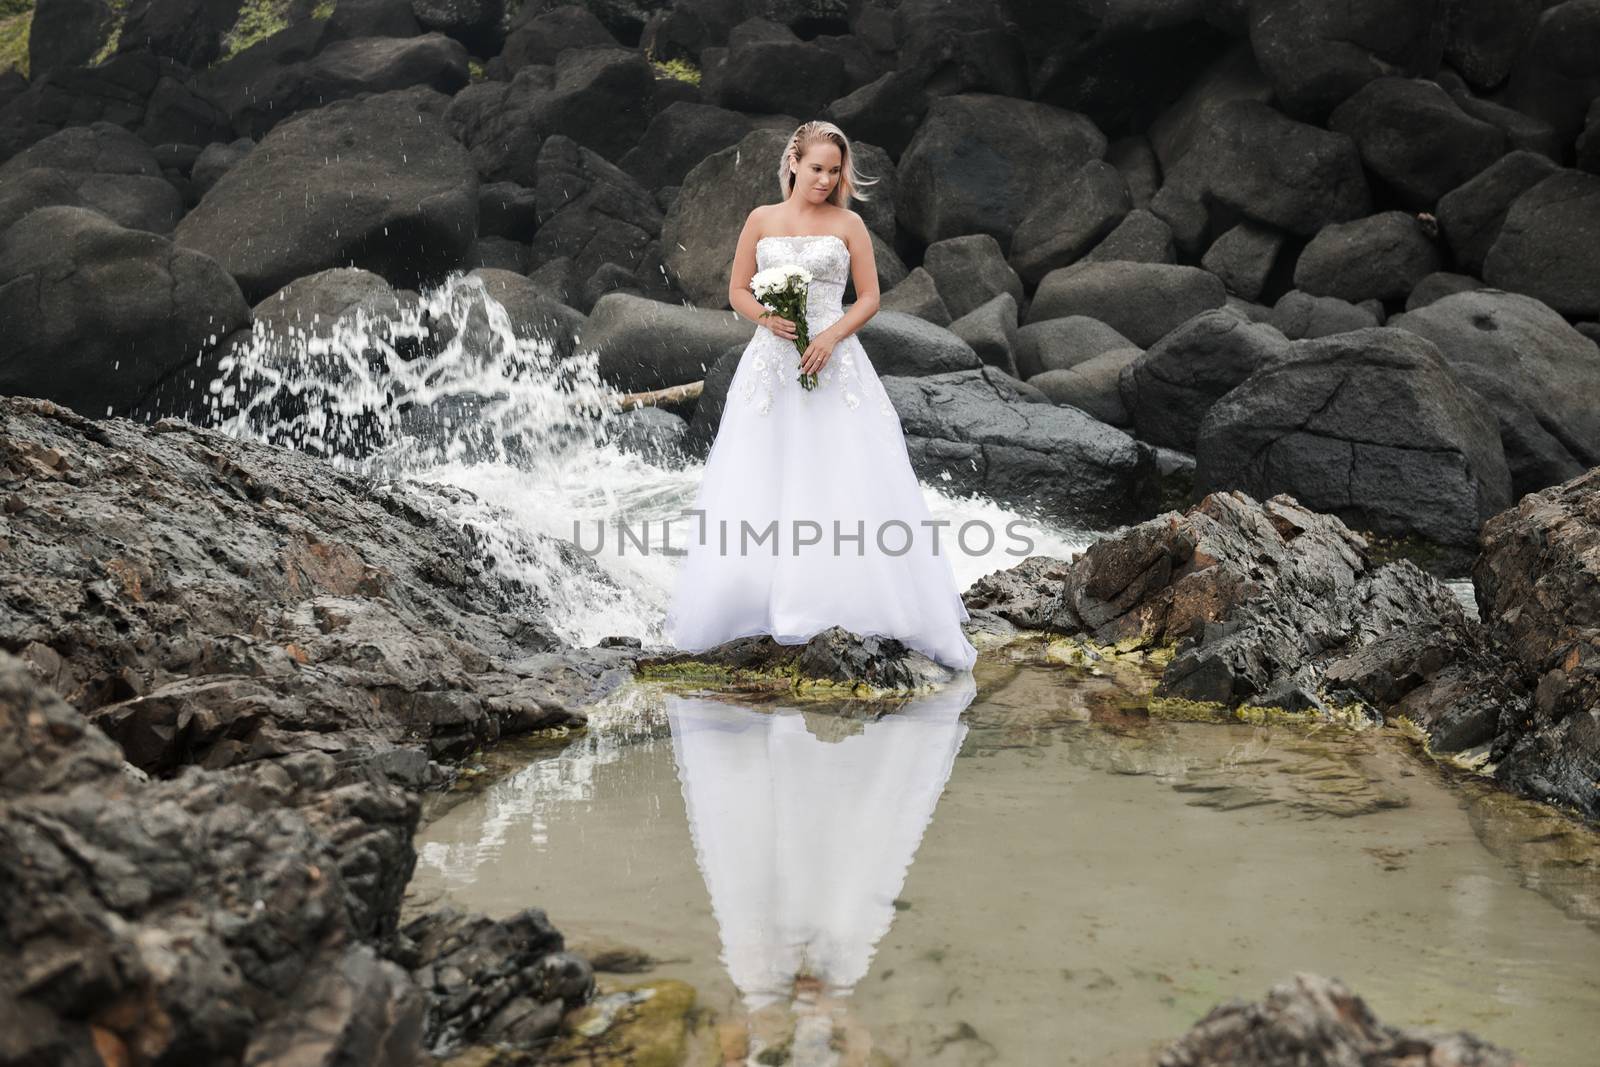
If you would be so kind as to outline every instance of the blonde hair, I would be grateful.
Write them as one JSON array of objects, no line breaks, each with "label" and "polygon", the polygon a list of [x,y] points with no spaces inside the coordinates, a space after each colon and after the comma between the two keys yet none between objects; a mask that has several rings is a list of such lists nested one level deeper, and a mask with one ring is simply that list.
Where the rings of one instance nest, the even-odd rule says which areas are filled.
[{"label": "blonde hair", "polygon": [[877,183],[878,179],[859,174],[855,169],[849,139],[837,125],[827,121],[813,120],[798,126],[787,144],[779,163],[778,180],[782,198],[787,201],[793,191],[796,174],[795,169],[809,147],[818,141],[829,141],[838,146],[841,156],[841,179],[829,194],[829,202],[845,208],[852,198],[863,202],[871,199],[858,190],[862,187]]}]

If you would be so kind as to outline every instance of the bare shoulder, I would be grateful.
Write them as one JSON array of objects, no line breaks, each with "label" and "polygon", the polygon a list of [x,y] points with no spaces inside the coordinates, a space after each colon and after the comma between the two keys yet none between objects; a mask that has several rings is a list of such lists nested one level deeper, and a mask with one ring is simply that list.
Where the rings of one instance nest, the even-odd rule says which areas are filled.
[{"label": "bare shoulder", "polygon": [[849,242],[853,243],[858,241],[865,242],[870,248],[871,240],[871,235],[865,222],[859,214],[853,210],[847,209],[843,209],[845,216],[845,229],[849,237]]}]

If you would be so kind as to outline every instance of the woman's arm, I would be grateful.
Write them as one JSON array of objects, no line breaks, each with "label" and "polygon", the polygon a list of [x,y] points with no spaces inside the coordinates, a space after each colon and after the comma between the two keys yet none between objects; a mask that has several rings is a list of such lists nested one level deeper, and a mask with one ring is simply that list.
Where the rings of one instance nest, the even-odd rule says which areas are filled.
[{"label": "woman's arm", "polygon": [[835,343],[856,332],[878,312],[880,303],[880,291],[871,236],[865,224],[858,215],[852,212],[850,234],[847,244],[849,249],[856,300],[837,321],[821,332]]},{"label": "woman's arm", "polygon": [[739,237],[730,276],[728,299],[729,306],[743,317],[769,329],[782,338],[793,341],[797,335],[797,327],[793,322],[773,313],[755,297],[749,286],[757,265],[756,246],[760,233],[757,208],[750,212]]}]

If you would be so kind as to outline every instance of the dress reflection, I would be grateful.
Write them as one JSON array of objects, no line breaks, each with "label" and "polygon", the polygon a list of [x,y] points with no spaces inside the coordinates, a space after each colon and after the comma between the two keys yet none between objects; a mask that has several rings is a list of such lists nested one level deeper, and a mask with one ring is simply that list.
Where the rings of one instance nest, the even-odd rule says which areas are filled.
[{"label": "dress reflection", "polygon": [[865,975],[878,944],[895,917],[895,902],[968,728],[959,718],[977,694],[974,678],[966,673],[940,691],[911,699],[875,721],[848,720],[783,706],[758,710],[704,698],[668,697],[667,707],[677,767],[697,856],[721,935],[723,963],[750,1013],[792,1000],[815,1005],[817,991],[830,999],[846,996]]}]

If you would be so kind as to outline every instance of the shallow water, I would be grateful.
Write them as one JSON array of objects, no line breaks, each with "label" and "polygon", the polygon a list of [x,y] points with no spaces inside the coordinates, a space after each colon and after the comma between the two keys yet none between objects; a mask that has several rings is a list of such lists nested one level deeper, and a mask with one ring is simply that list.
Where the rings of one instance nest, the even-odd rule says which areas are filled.
[{"label": "shallow water", "polygon": [[[870,717],[857,709],[745,703],[634,686],[594,714],[589,735],[534,761],[444,813],[421,832],[412,905],[448,900],[496,915],[542,906],[579,952],[623,944],[660,960],[647,977],[686,979],[717,1014],[761,1036],[782,1032],[791,1009],[836,1029],[855,1053],[869,1044],[900,1064],[1149,1064],[1158,1048],[1229,996],[1256,998],[1298,969],[1342,977],[1389,1023],[1467,1028],[1520,1053],[1529,1065],[1588,1065],[1600,1040],[1600,931],[1523,885],[1528,873],[1484,848],[1469,817],[1472,790],[1452,785],[1390,733],[1150,722],[1111,681],[1060,668],[983,661],[975,681]],[[1508,839],[1533,835],[1501,824]]]}]

